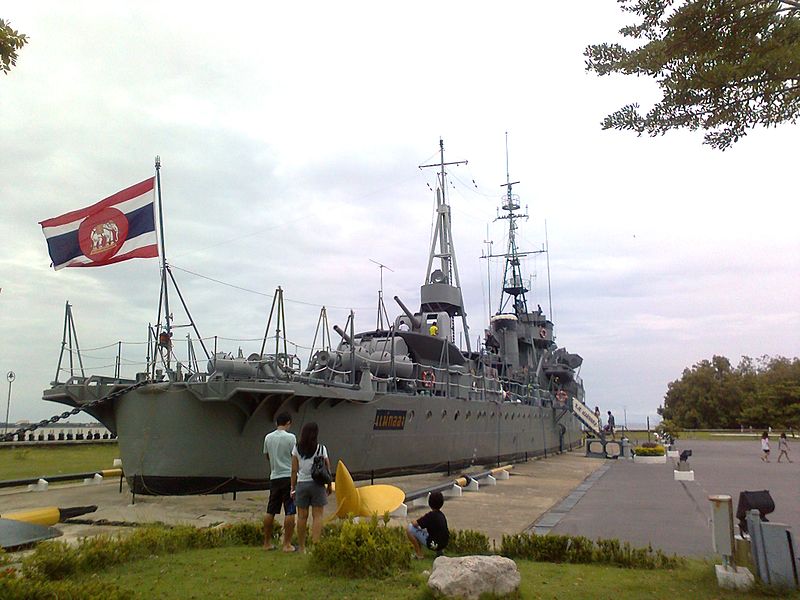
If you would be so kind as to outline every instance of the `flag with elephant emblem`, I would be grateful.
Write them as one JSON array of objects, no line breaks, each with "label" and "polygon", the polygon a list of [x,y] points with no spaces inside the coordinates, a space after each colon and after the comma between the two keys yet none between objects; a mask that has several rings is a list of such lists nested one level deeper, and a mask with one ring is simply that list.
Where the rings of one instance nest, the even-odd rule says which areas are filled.
[{"label": "flag with elephant emblem", "polygon": [[49,254],[55,271],[65,267],[89,267],[102,266],[135,258],[158,258],[158,251],[155,222],[154,176],[98,202],[91,206],[40,222],[47,242]]}]

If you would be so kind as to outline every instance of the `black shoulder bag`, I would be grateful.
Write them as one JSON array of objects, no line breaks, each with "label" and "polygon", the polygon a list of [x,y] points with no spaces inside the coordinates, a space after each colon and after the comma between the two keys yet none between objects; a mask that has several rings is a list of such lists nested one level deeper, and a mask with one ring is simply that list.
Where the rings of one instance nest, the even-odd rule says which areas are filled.
[{"label": "black shoulder bag", "polygon": [[319,445],[313,460],[311,471],[311,476],[314,482],[324,486],[331,484],[333,478],[322,454],[322,446]]}]

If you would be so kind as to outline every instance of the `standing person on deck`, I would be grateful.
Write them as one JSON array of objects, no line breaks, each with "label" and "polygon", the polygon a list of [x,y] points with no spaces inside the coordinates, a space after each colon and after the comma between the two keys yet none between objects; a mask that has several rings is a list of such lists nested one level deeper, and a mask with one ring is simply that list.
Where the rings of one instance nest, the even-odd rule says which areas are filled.
[{"label": "standing person on deck", "polygon": [[326,447],[318,442],[318,425],[314,422],[307,422],[301,429],[300,439],[292,451],[291,489],[298,513],[298,542],[300,552],[305,552],[307,525],[310,507],[312,518],[312,542],[318,542],[321,536],[324,507],[327,503],[327,497],[332,491],[332,484],[325,486],[314,481],[311,472],[315,456],[322,456],[330,472],[330,464]]},{"label": "standing person on deck", "polygon": [[761,444],[762,454],[761,458],[762,462],[769,462],[770,447],[769,440],[769,435],[767,431],[764,431],[761,438]]},{"label": "standing person on deck", "polygon": [[296,511],[294,501],[291,495],[291,477],[292,451],[296,443],[295,435],[289,432],[292,423],[290,415],[283,411],[276,418],[277,429],[265,437],[263,452],[269,460],[271,469],[270,478],[270,492],[266,515],[263,520],[264,546],[267,550],[275,549],[272,539],[275,515],[279,514],[283,506],[285,518],[283,524],[283,551],[292,552],[296,549],[290,544],[295,525],[295,515]]}]

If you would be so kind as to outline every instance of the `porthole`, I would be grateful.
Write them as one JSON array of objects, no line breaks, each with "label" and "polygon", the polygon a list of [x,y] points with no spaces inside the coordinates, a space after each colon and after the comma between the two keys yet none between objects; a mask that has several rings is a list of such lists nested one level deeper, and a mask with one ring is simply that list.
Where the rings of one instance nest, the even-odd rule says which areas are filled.
[{"label": "porthole", "polygon": [[458,419],[460,415],[460,411],[457,410],[454,415],[454,421]]},{"label": "porthole", "polygon": [[412,409],[409,413],[408,422],[414,421],[413,420],[415,416],[415,411],[413,410]]},{"label": "porthole", "polygon": [[447,413],[446,409],[443,409],[441,413],[442,420],[443,419],[446,417]]},{"label": "porthole", "polygon": [[466,420],[470,419],[471,415],[471,411],[467,411],[465,418]]},{"label": "porthole", "polygon": [[432,411],[428,410],[426,414],[426,418],[430,419],[432,416]]}]

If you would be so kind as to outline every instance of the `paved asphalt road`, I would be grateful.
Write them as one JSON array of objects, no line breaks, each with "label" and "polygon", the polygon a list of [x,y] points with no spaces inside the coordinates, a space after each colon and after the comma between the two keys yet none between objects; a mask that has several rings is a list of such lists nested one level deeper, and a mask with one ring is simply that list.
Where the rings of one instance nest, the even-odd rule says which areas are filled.
[{"label": "paved asphalt road", "polygon": [[791,526],[797,542],[800,535],[800,442],[790,440],[792,463],[777,463],[777,436],[771,436],[774,451],[769,464],[760,461],[760,441],[678,441],[678,450],[693,449],[690,464],[695,474],[695,482],[676,482],[673,475],[674,461],[669,459],[667,464],[635,464],[627,460],[606,461],[612,467],[598,479],[570,511],[565,514],[551,531],[555,534],[583,535],[592,538],[619,538],[636,546],[651,545],[667,552],[693,556],[712,556],[709,494],[730,494],[733,498],[735,512],[740,491],[769,489],[775,503],[775,512],[768,516],[770,521],[784,523]]}]

